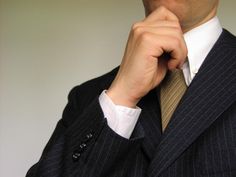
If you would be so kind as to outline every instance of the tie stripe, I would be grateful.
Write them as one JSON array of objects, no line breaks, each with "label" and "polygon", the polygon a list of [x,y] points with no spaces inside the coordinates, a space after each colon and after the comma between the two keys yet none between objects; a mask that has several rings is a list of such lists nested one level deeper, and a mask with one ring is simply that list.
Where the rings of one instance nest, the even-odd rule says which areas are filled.
[{"label": "tie stripe", "polygon": [[176,69],[172,71],[170,71],[168,72],[166,77],[162,83],[161,85],[160,96],[161,109],[162,119],[162,127],[163,131],[164,131],[168,124],[170,120],[172,115],[174,112],[180,100],[185,92],[187,88],[184,78],[182,70]]}]

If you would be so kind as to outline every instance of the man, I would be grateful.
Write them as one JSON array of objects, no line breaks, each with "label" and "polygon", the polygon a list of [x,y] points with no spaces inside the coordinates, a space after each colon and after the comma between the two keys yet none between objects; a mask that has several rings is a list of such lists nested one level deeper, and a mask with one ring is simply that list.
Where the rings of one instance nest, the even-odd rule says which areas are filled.
[{"label": "man", "polygon": [[29,170],[27,177],[57,177],[61,176],[70,177],[74,176],[83,177],[198,177],[202,176],[227,177],[236,177],[236,171],[236,66],[236,38],[228,32],[222,29],[216,15],[218,0],[143,0],[146,13],[146,18],[142,21],[134,24],[131,30],[122,62],[120,67],[103,76],[87,82],[73,89],[69,95],[69,101],[63,113],[63,117],[59,122],[38,163]]}]

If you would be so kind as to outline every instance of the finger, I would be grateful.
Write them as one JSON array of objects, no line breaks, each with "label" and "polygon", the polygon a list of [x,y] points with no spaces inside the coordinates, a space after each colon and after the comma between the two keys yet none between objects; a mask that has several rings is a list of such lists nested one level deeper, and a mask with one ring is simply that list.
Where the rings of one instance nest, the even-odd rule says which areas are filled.
[{"label": "finger", "polygon": [[152,22],[138,22],[134,24],[133,25],[132,29],[135,29],[141,27],[157,27],[155,28],[162,27],[171,27],[180,29],[182,32],[181,27],[179,23],[175,21],[160,20],[158,21],[154,22],[156,23]]},{"label": "finger", "polygon": [[181,40],[175,37],[169,36],[159,35],[148,33],[150,34],[145,34],[146,36],[142,38],[145,40],[142,47],[146,48],[147,52],[152,56],[158,58],[164,54],[162,53],[169,53],[170,57],[170,58],[168,61],[168,69],[173,69],[178,67],[183,64],[187,56],[187,49],[184,40]]},{"label": "finger", "polygon": [[183,36],[182,31],[181,32],[178,28],[174,27],[156,27],[150,26],[146,26],[144,27],[139,27],[135,29],[134,34],[136,34],[136,36],[142,35],[142,34],[146,33],[150,33],[154,34],[159,35],[169,36],[178,38],[180,40],[184,40]]},{"label": "finger", "polygon": [[180,69],[181,69],[183,65],[187,58],[186,56],[184,59],[179,61],[173,58],[167,62],[167,66],[169,70]]},{"label": "finger", "polygon": [[160,27],[168,27],[179,28],[182,32],[179,22],[175,21],[161,20],[157,20],[159,21],[151,22],[147,22],[146,21],[145,26]]},{"label": "finger", "polygon": [[178,34],[179,32],[170,28],[163,28],[166,30],[161,29],[157,29],[149,27],[150,28],[144,28],[141,33],[139,30],[139,34],[136,33],[134,36],[137,42],[137,44],[141,44],[141,46],[147,49],[147,54],[151,54],[155,57],[157,57],[161,56],[164,52],[169,53],[171,58],[176,59],[181,59],[186,57],[187,53],[187,49],[186,44],[182,35]]},{"label": "finger", "polygon": [[175,21],[179,21],[178,17],[172,12],[165,7],[163,6],[162,6],[158,8],[149,15],[144,21],[149,22],[154,22],[158,20],[166,20]]}]

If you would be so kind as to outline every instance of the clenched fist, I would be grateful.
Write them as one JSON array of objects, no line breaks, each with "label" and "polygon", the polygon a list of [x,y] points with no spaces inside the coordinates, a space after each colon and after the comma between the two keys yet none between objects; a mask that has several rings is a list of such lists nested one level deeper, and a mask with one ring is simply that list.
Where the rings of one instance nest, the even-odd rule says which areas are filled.
[{"label": "clenched fist", "polygon": [[[179,21],[175,14],[168,10],[164,7],[160,7],[153,12],[147,17],[144,20],[133,25],[130,33],[123,59],[116,77],[107,92],[108,95],[115,104],[134,108],[141,98],[146,95],[149,91],[158,86],[165,76],[167,70],[171,70],[182,66],[187,56],[187,49]],[[166,52],[170,58],[163,57]]]}]

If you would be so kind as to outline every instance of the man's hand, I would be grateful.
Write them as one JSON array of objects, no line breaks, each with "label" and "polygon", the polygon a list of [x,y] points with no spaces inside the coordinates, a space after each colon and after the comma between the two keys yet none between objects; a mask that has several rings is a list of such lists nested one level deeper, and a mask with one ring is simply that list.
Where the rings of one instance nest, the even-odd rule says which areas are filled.
[{"label": "man's hand", "polygon": [[[171,12],[164,7],[160,7],[142,21],[134,24],[130,33],[123,59],[116,77],[107,92],[108,95],[115,104],[130,107],[135,107],[139,100],[144,96],[152,89],[159,85],[165,76],[168,69],[171,70],[182,66],[185,61],[187,54],[187,48],[183,37],[183,33],[177,17]],[[168,59],[162,56],[167,53],[171,57]]]}]

